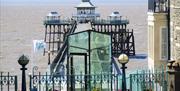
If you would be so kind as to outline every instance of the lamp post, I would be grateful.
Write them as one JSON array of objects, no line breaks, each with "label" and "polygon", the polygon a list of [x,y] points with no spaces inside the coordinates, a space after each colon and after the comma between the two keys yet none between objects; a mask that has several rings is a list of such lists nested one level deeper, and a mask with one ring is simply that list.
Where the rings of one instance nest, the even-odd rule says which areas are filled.
[{"label": "lamp post", "polygon": [[25,70],[26,70],[28,69],[24,67],[29,63],[29,59],[23,54],[18,60],[18,63],[22,66],[21,71],[22,69],[22,85],[21,89],[22,87],[21,91],[26,91],[26,79]]},{"label": "lamp post", "polygon": [[128,68],[124,65],[127,63],[128,63],[129,59],[127,55],[125,54],[121,54],[118,58],[118,62],[122,64],[122,67],[121,67],[123,75],[122,73],[122,91],[126,91],[126,76],[125,69]]}]

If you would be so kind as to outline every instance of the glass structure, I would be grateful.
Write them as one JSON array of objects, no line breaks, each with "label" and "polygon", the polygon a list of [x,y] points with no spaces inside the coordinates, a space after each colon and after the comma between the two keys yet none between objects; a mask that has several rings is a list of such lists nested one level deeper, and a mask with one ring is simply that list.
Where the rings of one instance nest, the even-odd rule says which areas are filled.
[{"label": "glass structure", "polygon": [[[68,53],[87,53],[88,57],[89,58],[85,61],[88,61],[86,66],[88,66],[88,73],[91,74],[99,74],[104,73],[102,74],[110,73],[111,71],[111,37],[109,35],[105,34],[104,34],[90,30],[85,31],[81,32],[80,32],[69,35],[68,40]],[[77,73],[83,72],[84,74],[83,68],[84,70],[84,62],[82,62],[83,58],[80,58],[74,57],[73,62],[75,69],[76,67],[74,75],[75,74],[79,74]]]}]

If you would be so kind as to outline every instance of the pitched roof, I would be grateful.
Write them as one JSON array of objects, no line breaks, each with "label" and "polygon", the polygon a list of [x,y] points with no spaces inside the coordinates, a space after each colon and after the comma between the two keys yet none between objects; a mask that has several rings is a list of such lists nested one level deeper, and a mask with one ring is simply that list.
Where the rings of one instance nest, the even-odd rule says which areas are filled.
[{"label": "pitched roof", "polygon": [[76,8],[85,7],[96,7],[90,2],[82,2],[77,6],[76,7]]}]

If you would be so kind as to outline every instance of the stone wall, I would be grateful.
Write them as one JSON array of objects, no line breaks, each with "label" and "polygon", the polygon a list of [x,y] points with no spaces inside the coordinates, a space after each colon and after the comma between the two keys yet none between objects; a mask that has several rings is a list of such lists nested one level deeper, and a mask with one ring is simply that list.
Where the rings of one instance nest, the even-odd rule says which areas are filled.
[{"label": "stone wall", "polygon": [[172,58],[176,60],[179,60],[180,62],[180,0],[171,0],[171,9],[170,7],[171,14],[170,12],[171,20],[171,37],[172,41],[171,44],[172,48],[171,46],[172,52],[171,51],[172,55]]}]

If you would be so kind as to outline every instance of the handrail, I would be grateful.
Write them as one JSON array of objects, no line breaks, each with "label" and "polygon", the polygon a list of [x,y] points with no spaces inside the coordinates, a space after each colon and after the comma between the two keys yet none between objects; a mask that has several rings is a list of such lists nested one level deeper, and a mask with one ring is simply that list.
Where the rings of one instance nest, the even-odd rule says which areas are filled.
[{"label": "handrail", "polygon": [[[51,66],[51,70],[52,68],[51,73],[55,72],[56,72],[56,71],[60,64],[61,63],[64,61],[66,54],[67,56],[67,50],[68,52],[67,47],[67,42],[68,40],[66,35],[65,40],[61,48],[58,52],[57,56],[55,57]],[[75,20],[69,32],[67,33],[70,34],[71,34],[75,31],[77,24]],[[52,71],[53,71],[54,72],[52,72]]]}]

